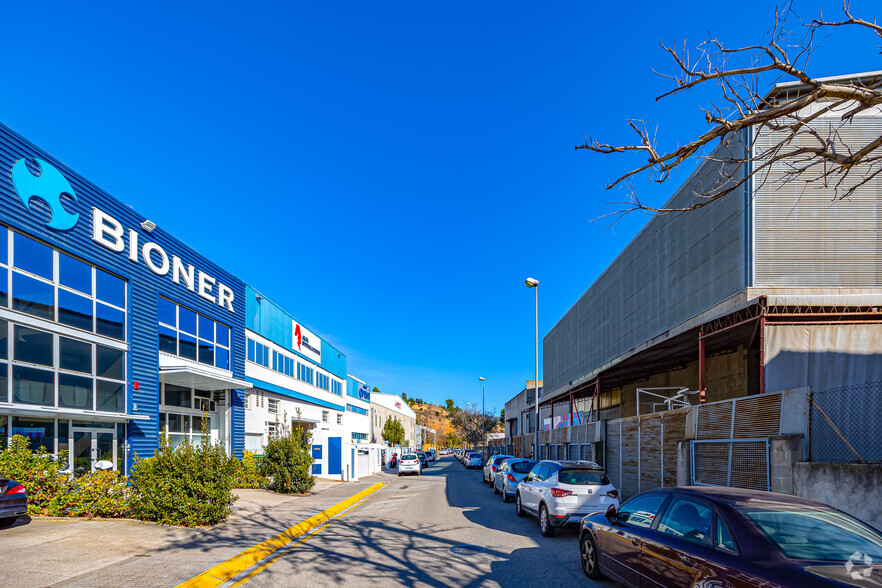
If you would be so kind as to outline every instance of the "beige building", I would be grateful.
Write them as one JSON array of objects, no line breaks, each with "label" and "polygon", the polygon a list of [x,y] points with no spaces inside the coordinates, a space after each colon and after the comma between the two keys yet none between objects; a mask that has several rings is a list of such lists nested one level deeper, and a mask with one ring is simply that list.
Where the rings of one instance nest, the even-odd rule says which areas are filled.
[{"label": "beige building", "polygon": [[417,448],[416,423],[416,414],[406,402],[399,396],[384,393],[372,392],[370,405],[371,427],[371,441],[377,443],[385,443],[382,436],[385,423],[390,418],[397,418],[402,424],[406,433],[402,447]]}]

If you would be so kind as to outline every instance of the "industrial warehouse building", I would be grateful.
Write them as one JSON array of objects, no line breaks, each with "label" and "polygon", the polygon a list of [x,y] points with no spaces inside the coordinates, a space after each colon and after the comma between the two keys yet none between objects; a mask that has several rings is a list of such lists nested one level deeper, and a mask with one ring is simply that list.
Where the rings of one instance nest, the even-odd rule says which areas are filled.
[{"label": "industrial warehouse building", "polygon": [[[160,430],[167,431],[172,445],[207,434],[239,458],[246,448],[259,453],[273,432],[298,425],[312,431],[314,474],[344,480],[357,476],[356,456],[370,433],[370,395],[346,371],[346,356],[252,288],[8,128],[0,126],[0,204],[0,426],[0,449],[5,448],[13,435],[23,435],[52,453],[67,452],[73,472],[93,471],[99,460],[111,461],[115,470],[128,472],[135,455],[149,457],[158,446]],[[374,461],[364,462],[360,473],[369,474],[379,462],[378,450]]]},{"label": "industrial warehouse building", "polygon": [[[544,379],[540,422],[552,430],[540,431],[540,457],[600,460],[626,498],[649,488],[688,483],[727,485],[796,492],[793,483],[796,462],[882,459],[882,445],[867,443],[859,447],[864,430],[874,430],[882,409],[882,254],[880,198],[882,185],[878,177],[843,201],[822,182],[784,181],[788,169],[781,162],[724,198],[695,211],[655,215],[543,338]],[[732,144],[719,146],[673,194],[664,208],[687,207],[726,177],[732,157],[760,153],[779,139],[773,132],[754,137],[748,129]],[[878,108],[862,112],[839,131],[843,144],[865,145],[882,134],[882,114]],[[796,84],[781,84],[769,96],[769,102],[794,99],[805,90]],[[835,111],[811,123],[822,132],[840,121]],[[533,439],[511,435],[499,448],[530,447]],[[816,410],[821,406],[853,448],[842,442]],[[564,426],[560,417],[581,412],[582,425]],[[878,82],[879,74],[866,74],[861,80]]]}]

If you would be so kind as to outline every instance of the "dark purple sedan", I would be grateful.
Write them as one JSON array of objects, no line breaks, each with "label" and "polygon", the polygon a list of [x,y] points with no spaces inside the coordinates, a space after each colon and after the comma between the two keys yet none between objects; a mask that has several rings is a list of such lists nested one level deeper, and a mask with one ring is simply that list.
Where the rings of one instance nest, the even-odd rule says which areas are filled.
[{"label": "dark purple sedan", "polygon": [[643,493],[626,502],[617,510],[611,507],[606,513],[592,513],[581,521],[579,541],[583,570],[590,579],[606,576],[630,587],[783,587],[882,586],[882,533],[857,519],[825,504],[785,494],[731,488],[702,486],[660,489]]},{"label": "dark purple sedan", "polygon": [[24,486],[14,480],[0,476],[0,528],[11,526],[15,521],[17,517],[26,515],[28,497]]}]

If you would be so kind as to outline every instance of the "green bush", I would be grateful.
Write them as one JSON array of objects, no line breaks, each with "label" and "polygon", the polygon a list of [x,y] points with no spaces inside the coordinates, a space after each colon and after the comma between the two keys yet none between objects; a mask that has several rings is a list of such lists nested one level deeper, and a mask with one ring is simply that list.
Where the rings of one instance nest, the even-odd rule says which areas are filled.
[{"label": "green bush", "polygon": [[268,482],[266,478],[261,475],[257,461],[254,452],[245,450],[243,454],[243,459],[237,463],[237,467],[234,476],[234,488],[247,489],[251,489],[262,488],[268,486]]},{"label": "green bush", "polygon": [[225,520],[232,512],[231,506],[237,498],[232,492],[238,460],[227,455],[222,444],[209,442],[208,435],[203,435],[201,442],[196,445],[186,441],[174,448],[170,447],[167,434],[163,433],[160,438],[160,446],[152,457],[140,460],[136,454],[130,477],[133,490],[131,506],[135,517],[163,524],[194,526],[211,525]]},{"label": "green bush", "polygon": [[[52,500],[69,490],[69,481],[67,476],[59,473],[59,464],[51,454],[41,447],[35,452],[29,448],[30,441],[26,436],[14,435],[7,450],[0,451],[0,475],[14,479],[24,485],[28,495],[28,514],[33,516],[42,515],[54,516]],[[62,463],[66,465],[66,451],[60,458]]]},{"label": "green bush", "polygon": [[70,480],[68,490],[54,497],[50,502],[49,514],[56,516],[78,517],[85,516],[91,518],[95,516],[109,518],[126,517],[130,515],[130,507],[131,489],[127,483],[126,478],[115,471],[98,471]]},{"label": "green bush", "polygon": [[311,454],[310,440],[311,436],[310,432],[305,432],[299,427],[292,432],[288,432],[286,428],[277,426],[278,434],[270,439],[265,449],[264,456],[260,464],[260,472],[269,479],[269,488],[278,493],[292,494],[296,493],[300,494],[308,492],[315,484],[311,469],[313,461]]}]

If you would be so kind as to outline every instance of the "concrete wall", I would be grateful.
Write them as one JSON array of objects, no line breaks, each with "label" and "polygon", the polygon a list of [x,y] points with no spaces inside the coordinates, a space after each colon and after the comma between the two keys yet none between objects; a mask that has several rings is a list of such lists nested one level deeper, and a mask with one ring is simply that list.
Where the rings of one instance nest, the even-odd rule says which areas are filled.
[{"label": "concrete wall", "polygon": [[879,492],[882,487],[882,464],[864,464],[800,462],[793,465],[793,486],[794,494],[831,505],[877,528],[882,531],[882,497]]}]

